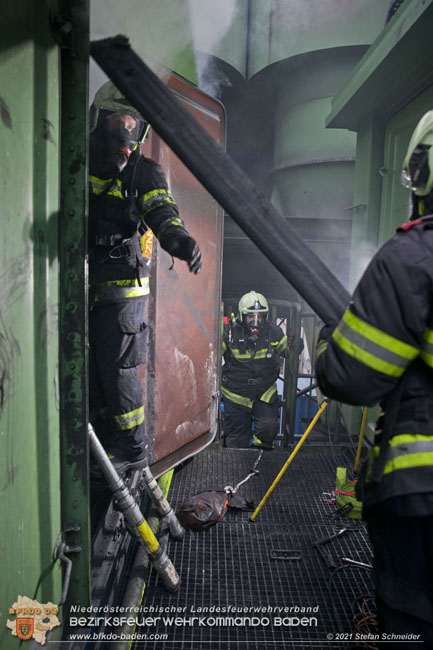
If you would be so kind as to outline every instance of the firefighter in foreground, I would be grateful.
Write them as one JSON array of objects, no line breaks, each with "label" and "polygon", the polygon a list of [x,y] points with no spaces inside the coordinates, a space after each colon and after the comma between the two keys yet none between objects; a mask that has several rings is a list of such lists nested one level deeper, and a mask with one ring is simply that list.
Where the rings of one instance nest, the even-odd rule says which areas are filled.
[{"label": "firefighter in foreground", "polygon": [[[223,341],[224,365],[222,371],[222,392],[224,399],[224,437],[226,447],[248,447],[251,436],[255,447],[272,449],[278,430],[278,414],[279,404],[276,381],[279,375],[280,365],[279,357],[288,357],[289,349],[286,336],[280,327],[268,321],[269,308],[266,298],[261,294],[251,290],[239,300],[239,319],[232,316],[228,324],[224,326]],[[252,437],[252,417],[255,422],[255,431]]]},{"label": "firefighter in foreground", "polygon": [[[412,213],[409,221],[398,228],[396,233],[375,255],[354,293],[352,300],[337,327],[324,327],[319,336],[316,365],[318,381],[324,393],[332,398],[351,404],[368,406],[381,402],[383,413],[378,420],[374,444],[358,481],[357,496],[363,503],[363,510],[374,551],[375,582],[380,633],[419,633],[425,647],[433,648],[433,111],[429,111],[419,122],[412,136],[404,163],[402,181],[412,192]],[[385,647],[401,647],[391,643]],[[416,647],[405,642],[404,647]]]},{"label": "firefighter in foreground", "polygon": [[186,230],[160,165],[140,154],[140,147],[150,128],[140,114],[131,107],[112,83],[107,81],[97,92],[90,111],[89,210],[89,272],[90,294],[89,323],[90,355],[90,418],[118,473],[146,464],[147,451],[143,391],[136,368],[145,361],[147,332],[143,317],[146,297],[149,293],[149,273],[140,240],[150,227],[162,247],[171,255],[187,262],[191,272],[196,273],[201,269],[201,255],[196,243]]}]

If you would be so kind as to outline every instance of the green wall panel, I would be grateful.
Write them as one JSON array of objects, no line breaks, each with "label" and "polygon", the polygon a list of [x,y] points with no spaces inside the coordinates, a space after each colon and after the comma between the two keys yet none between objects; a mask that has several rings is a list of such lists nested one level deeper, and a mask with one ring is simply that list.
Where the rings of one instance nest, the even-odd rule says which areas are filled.
[{"label": "green wall panel", "polygon": [[352,203],[354,163],[336,162],[329,163],[305,165],[288,168],[275,174],[276,183],[278,187],[281,203],[284,207],[284,215],[295,217],[311,217],[323,219],[329,218],[338,219],[351,219],[350,207]]},{"label": "green wall panel", "polygon": [[324,3],[313,0],[283,0],[251,0],[250,61],[250,77],[271,63],[307,52],[349,45],[361,45],[371,43],[382,30],[389,5],[388,0],[364,0],[358,3],[351,0],[328,0]]},{"label": "green wall panel", "polygon": [[383,172],[383,184],[381,214],[379,230],[379,245],[385,242],[394,232],[396,227],[408,219],[410,212],[410,191],[402,186],[400,180],[403,160],[406,154],[408,144],[413,131],[418,121],[426,111],[431,110],[433,106],[433,89],[432,87],[407,106],[388,122],[385,133],[385,147]]},{"label": "green wall panel", "polygon": [[[59,601],[61,581],[60,563],[53,565],[52,556],[56,539],[60,531],[59,448],[58,313],[58,276],[57,241],[59,128],[58,71],[58,53],[49,29],[49,2],[37,11],[32,0],[20,0],[2,7],[0,27],[0,102],[1,106],[0,143],[3,160],[3,173],[0,181],[2,236],[0,251],[0,436],[3,450],[0,459],[0,519],[3,533],[0,538],[0,554],[2,585],[0,596],[0,647],[9,649],[19,646],[5,626],[9,608],[20,595],[44,601]],[[35,589],[40,577],[41,583],[35,596]]]},{"label": "green wall panel", "polygon": [[330,103],[330,98],[322,97],[294,105],[289,107],[279,104],[275,118],[275,148],[274,152],[276,168],[287,165],[295,165],[318,161],[354,159],[355,143],[355,135],[349,132],[344,132],[336,130],[328,130],[324,128],[324,118],[329,111]]}]

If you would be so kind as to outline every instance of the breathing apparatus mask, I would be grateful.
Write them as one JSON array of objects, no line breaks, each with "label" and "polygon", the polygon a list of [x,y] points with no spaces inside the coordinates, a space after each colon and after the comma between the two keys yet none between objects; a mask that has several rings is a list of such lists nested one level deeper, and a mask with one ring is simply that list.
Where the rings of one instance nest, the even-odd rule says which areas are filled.
[{"label": "breathing apparatus mask", "polygon": [[239,302],[239,313],[243,323],[247,330],[248,334],[248,340],[254,344],[256,344],[259,338],[260,332],[264,325],[268,315],[269,310],[267,300],[263,295],[253,291],[252,291],[242,297]]},{"label": "breathing apparatus mask", "polygon": [[401,179],[403,186],[422,195],[423,191],[425,191],[431,173],[429,165],[429,151],[432,145],[419,144],[412,153],[408,162],[407,168],[404,168],[402,172]]},{"label": "breathing apparatus mask", "polygon": [[90,111],[89,128],[91,145],[90,150],[90,159],[91,167],[102,176],[116,176],[125,168],[132,153],[144,142],[149,130],[149,125],[139,112],[127,101],[112,82],[106,82],[96,93]]},{"label": "breathing apparatus mask", "polygon": [[403,168],[401,176],[401,181],[403,185],[412,191],[412,213],[411,220],[424,216],[427,214],[431,214],[433,206],[433,110],[429,110],[419,121],[410,139],[406,155],[403,164]]},{"label": "breathing apparatus mask", "polygon": [[103,154],[106,165],[112,172],[118,174],[126,167],[131,154],[138,146],[148,126],[142,117],[137,114],[120,110],[115,112],[111,109],[102,108],[99,110],[98,121],[94,134],[97,146]]},{"label": "breathing apparatus mask", "polygon": [[259,312],[251,312],[243,316],[243,319],[249,331],[250,336],[256,341],[258,337],[261,329],[263,327],[264,319],[263,315]]}]

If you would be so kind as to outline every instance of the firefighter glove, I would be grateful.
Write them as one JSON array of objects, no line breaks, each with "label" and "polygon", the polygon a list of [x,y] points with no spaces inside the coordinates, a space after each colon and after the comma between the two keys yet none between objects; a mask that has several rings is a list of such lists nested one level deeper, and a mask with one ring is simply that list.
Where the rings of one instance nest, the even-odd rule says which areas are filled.
[{"label": "firefighter glove", "polygon": [[171,255],[187,262],[189,267],[190,271],[196,274],[199,272],[202,266],[201,252],[195,240],[187,234],[179,234],[177,235],[166,239],[165,241],[161,242],[166,251]]}]

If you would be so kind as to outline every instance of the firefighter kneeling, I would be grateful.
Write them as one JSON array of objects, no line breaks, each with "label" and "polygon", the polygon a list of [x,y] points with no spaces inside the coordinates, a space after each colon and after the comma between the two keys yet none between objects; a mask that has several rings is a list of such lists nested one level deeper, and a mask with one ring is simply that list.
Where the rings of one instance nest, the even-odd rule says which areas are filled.
[{"label": "firefighter kneeling", "polygon": [[267,320],[269,310],[267,299],[261,294],[251,290],[239,300],[239,316],[236,320],[233,314],[228,324],[224,326],[223,343],[224,365],[222,375],[222,392],[224,399],[224,437],[226,447],[248,447],[251,436],[252,418],[255,422],[255,431],[253,437],[253,446],[272,450],[278,430],[278,412],[279,404],[276,381],[279,375],[279,357],[288,357],[289,353],[287,338],[282,329]]}]

